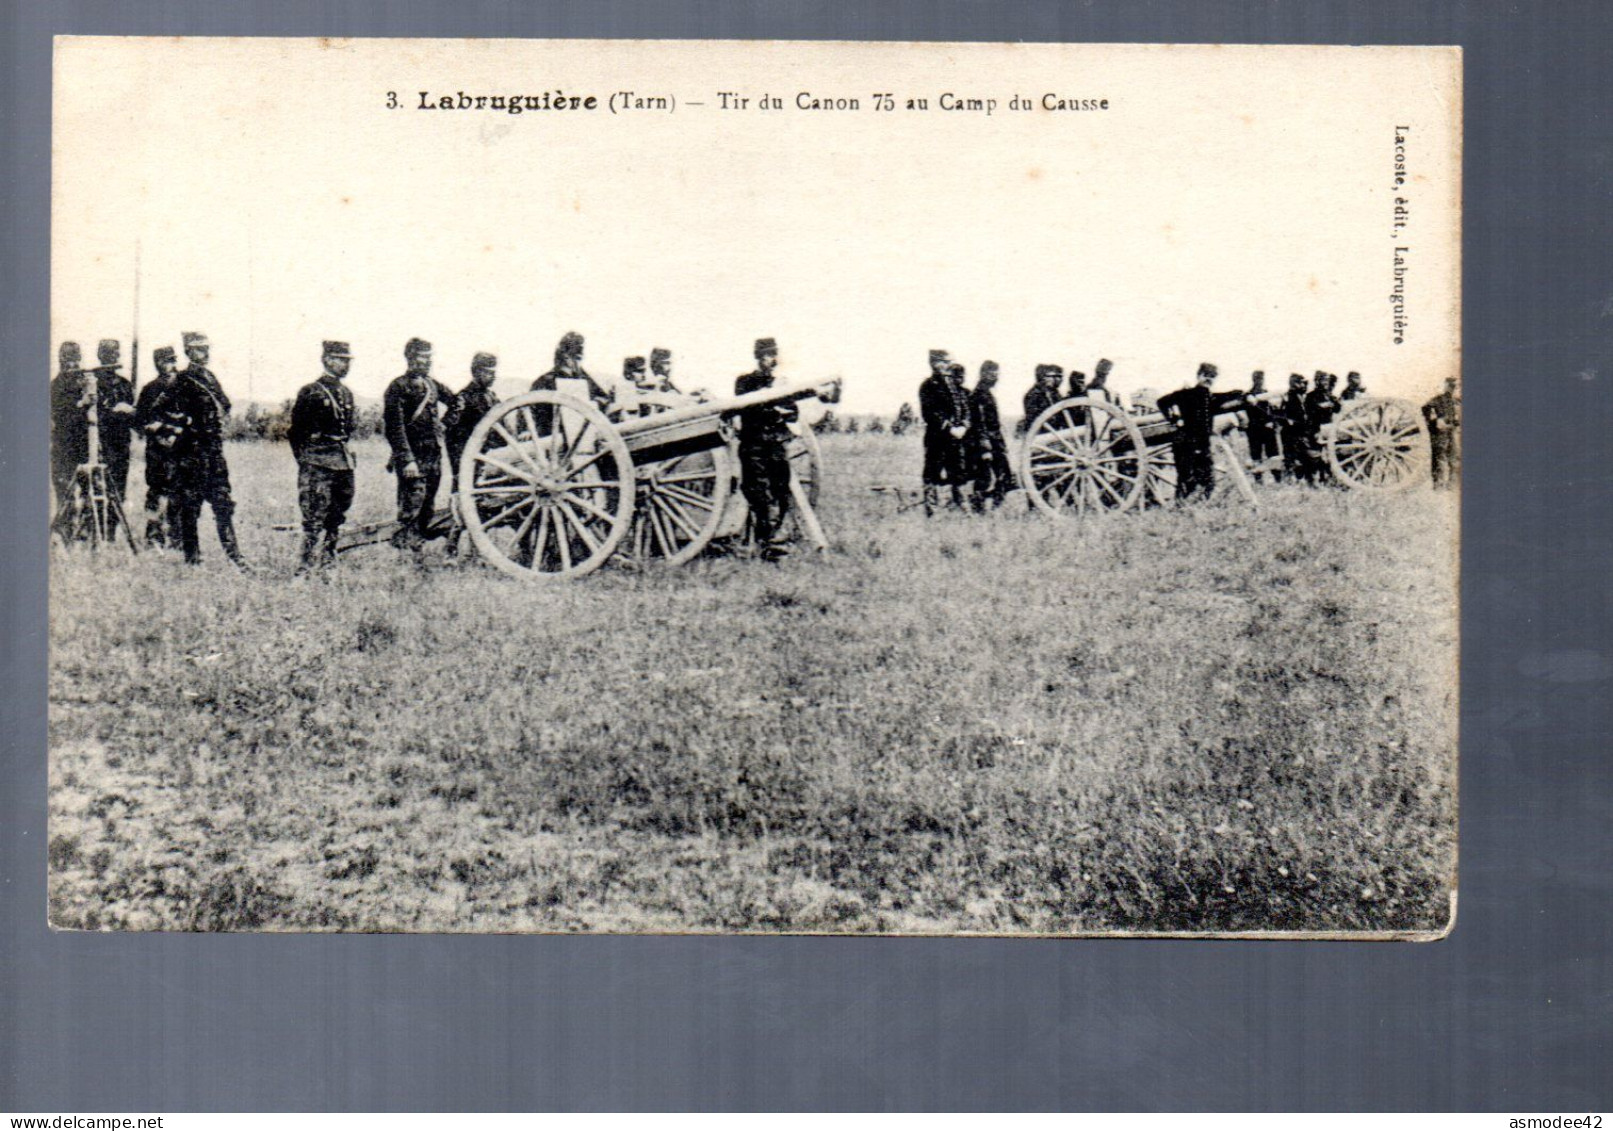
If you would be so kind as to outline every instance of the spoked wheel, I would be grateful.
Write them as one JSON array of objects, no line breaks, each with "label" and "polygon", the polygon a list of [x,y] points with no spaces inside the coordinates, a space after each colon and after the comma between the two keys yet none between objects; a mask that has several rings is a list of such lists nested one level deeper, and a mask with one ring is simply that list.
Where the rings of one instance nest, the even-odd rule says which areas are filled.
[{"label": "spoked wheel", "polygon": [[613,425],[594,405],[565,394],[538,390],[499,404],[480,421],[466,445],[460,468],[460,513],[472,542],[482,557],[504,573],[528,579],[560,579],[585,575],[609,560],[631,525],[634,496],[634,470],[626,443]]},{"label": "spoked wheel", "polygon": [[1177,496],[1177,471],[1172,448],[1167,444],[1149,447],[1146,463],[1147,479],[1144,506],[1158,506],[1173,502]]},{"label": "spoked wheel", "polygon": [[[1214,498],[1226,499],[1229,491],[1235,493],[1251,506],[1258,507],[1258,498],[1249,479],[1247,467],[1227,437],[1218,435],[1211,438],[1210,446],[1215,476]],[[1176,500],[1178,478],[1173,448],[1168,443],[1149,448],[1147,463],[1147,483],[1144,506],[1158,506]]]},{"label": "spoked wheel", "polygon": [[725,447],[716,447],[637,466],[636,500],[629,532],[617,554],[626,564],[642,568],[658,563],[677,565],[694,559],[718,533],[733,483],[733,463]]},{"label": "spoked wheel", "polygon": [[1149,455],[1138,427],[1123,410],[1104,401],[1084,398],[1062,401],[1048,408],[1029,425],[1021,455],[1020,480],[1029,492],[1032,504],[1049,515],[1075,517],[1104,510],[1125,510],[1141,500],[1146,488]]},{"label": "spoked wheel", "polygon": [[1351,487],[1379,491],[1397,491],[1426,480],[1429,447],[1424,421],[1416,404],[1392,398],[1369,398],[1350,403],[1335,419],[1325,446],[1328,461],[1336,478]]}]

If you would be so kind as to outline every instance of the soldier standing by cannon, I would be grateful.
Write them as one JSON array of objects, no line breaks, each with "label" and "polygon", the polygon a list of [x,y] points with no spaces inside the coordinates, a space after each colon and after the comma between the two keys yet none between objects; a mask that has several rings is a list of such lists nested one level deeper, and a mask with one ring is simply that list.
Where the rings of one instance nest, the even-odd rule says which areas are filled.
[{"label": "soldier standing by cannon", "polygon": [[1311,427],[1311,416],[1307,407],[1307,379],[1301,374],[1291,373],[1288,391],[1283,401],[1279,416],[1285,474],[1293,481],[1313,482],[1317,455],[1316,440]]},{"label": "soldier standing by cannon", "polygon": [[297,575],[334,563],[340,530],[354,496],[356,462],[348,446],[354,431],[356,415],[353,394],[342,383],[350,368],[352,355],[346,342],[326,340],[322,350],[323,375],[300,388],[292,412],[288,437],[298,470],[298,498],[302,521],[303,541]]},{"label": "soldier standing by cannon", "polygon": [[1311,446],[1312,473],[1315,480],[1328,484],[1333,482],[1332,469],[1322,455],[1321,438],[1323,429],[1332,423],[1342,405],[1332,391],[1336,383],[1336,375],[1319,370],[1314,374],[1313,387],[1305,399],[1305,407],[1308,420],[1308,435]]},{"label": "soldier standing by cannon", "polygon": [[476,353],[472,359],[470,381],[457,396],[455,403],[444,419],[445,439],[449,457],[451,480],[457,490],[459,465],[463,451],[477,424],[501,400],[493,388],[496,377],[497,357],[486,351]]},{"label": "soldier standing by cannon", "polygon": [[[787,447],[792,436],[788,425],[798,419],[799,411],[793,400],[744,408],[736,415],[739,428],[738,452],[741,469],[741,487],[750,511],[756,542],[765,561],[778,561],[789,549],[783,539],[783,527],[791,502],[791,469]],[[774,338],[759,338],[754,347],[756,369],[736,379],[735,394],[741,396],[773,386],[780,353]]]},{"label": "soldier standing by cannon", "polygon": [[1364,386],[1362,376],[1358,371],[1351,371],[1347,374],[1345,387],[1339,397],[1340,402],[1348,402],[1367,395]]},{"label": "soldier standing by cannon", "polygon": [[176,352],[172,346],[163,346],[153,350],[154,378],[139,391],[135,406],[134,423],[145,437],[145,543],[150,546],[176,546],[180,545],[173,450],[183,424],[174,414],[169,404],[178,374]]},{"label": "soldier standing by cannon", "polygon": [[244,568],[233,524],[234,507],[227,465],[223,450],[223,428],[232,406],[218,379],[208,367],[210,344],[204,333],[186,332],[181,340],[190,365],[177,376],[171,395],[164,403],[180,424],[173,451],[173,465],[180,537],[187,563],[198,564],[202,561],[197,526],[203,504],[211,507],[221,547],[230,561],[238,568]]},{"label": "soldier standing by cannon", "polygon": [[655,347],[650,351],[649,360],[653,388],[655,392],[664,396],[677,396],[681,392],[674,383],[672,377],[672,353],[668,348]]},{"label": "soldier standing by cannon", "polygon": [[1006,443],[1002,431],[998,406],[993,391],[998,379],[999,367],[995,361],[988,360],[982,363],[976,386],[969,396],[972,422],[970,438],[975,464],[973,479],[974,485],[972,504],[976,513],[983,513],[988,500],[993,507],[999,507],[1006,495],[1016,485],[1010,466]]},{"label": "soldier standing by cannon", "polygon": [[1177,474],[1176,494],[1178,499],[1186,500],[1201,492],[1206,499],[1213,494],[1214,478],[1211,444],[1214,416],[1242,398],[1242,391],[1212,393],[1211,387],[1218,375],[1217,366],[1206,362],[1199,366],[1194,385],[1159,397],[1158,406],[1175,425],[1176,432],[1171,441]]},{"label": "soldier standing by cannon", "polygon": [[[633,356],[624,359],[621,394],[614,398],[620,415],[624,411],[632,415],[647,416],[653,411],[651,405],[643,399],[652,392],[645,356]],[[623,408],[630,403],[633,407]]]},{"label": "soldier standing by cannon", "polygon": [[1023,398],[1023,416],[1018,429],[1022,435],[1039,416],[1061,398],[1059,387],[1063,377],[1062,368],[1055,364],[1037,364],[1033,384]]},{"label": "soldier standing by cannon", "polygon": [[1426,402],[1421,410],[1429,433],[1432,481],[1436,489],[1448,489],[1454,485],[1460,473],[1460,459],[1461,400],[1457,392],[1458,384],[1455,377],[1446,378],[1443,392]]},{"label": "soldier standing by cannon", "polygon": [[397,475],[398,529],[390,541],[398,548],[419,552],[429,534],[440,484],[444,428],[439,410],[452,411],[457,399],[450,389],[430,376],[432,344],[416,337],[405,345],[406,372],[389,383],[383,398],[383,428],[392,452],[387,467]]},{"label": "soldier standing by cannon", "polygon": [[919,412],[925,426],[922,480],[925,515],[932,517],[939,503],[939,489],[942,484],[950,485],[953,507],[963,508],[962,485],[967,478],[966,455],[962,442],[969,429],[970,411],[967,393],[962,387],[961,377],[955,381],[950,375],[951,360],[946,350],[931,350],[929,356],[931,374],[921,385],[919,391]]},{"label": "soldier standing by cannon", "polygon": [[[579,382],[585,387],[587,398],[603,411],[608,412],[612,402],[611,394],[590,376],[582,367],[584,352],[584,338],[579,332],[571,331],[563,335],[555,350],[553,368],[536,378],[530,388],[534,391],[560,391],[559,381]],[[540,433],[546,434],[552,430],[553,411],[548,405],[536,405],[533,409],[536,427]]]},{"label": "soldier standing by cannon", "polygon": [[1099,400],[1117,407],[1122,407],[1121,397],[1107,386],[1107,381],[1113,367],[1113,361],[1104,357],[1096,364],[1093,376],[1086,386],[1083,395],[1089,399]]},{"label": "soldier standing by cannon", "polygon": [[1070,399],[1084,398],[1087,394],[1087,379],[1085,373],[1072,368],[1068,372],[1068,390],[1066,396]]},{"label": "soldier standing by cannon", "polygon": [[[1266,391],[1264,371],[1258,370],[1251,374],[1251,384],[1246,401],[1246,435],[1254,478],[1259,482],[1263,477],[1262,465],[1279,455],[1276,430],[1276,407],[1272,404]],[[1275,478],[1281,474],[1273,472]]]}]

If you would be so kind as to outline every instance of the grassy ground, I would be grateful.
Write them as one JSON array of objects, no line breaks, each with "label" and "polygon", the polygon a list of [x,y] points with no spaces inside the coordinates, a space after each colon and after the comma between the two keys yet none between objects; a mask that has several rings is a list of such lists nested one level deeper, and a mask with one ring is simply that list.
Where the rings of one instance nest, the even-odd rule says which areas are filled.
[{"label": "grassy ground", "polygon": [[[53,563],[51,709],[51,918],[59,927],[204,929],[1005,931],[1331,929],[1439,929],[1448,919],[1455,853],[1455,500],[1423,490],[1392,498],[1268,486],[1259,512],[1233,504],[1127,514],[1069,526],[1025,515],[1022,500],[988,519],[901,514],[869,485],[914,482],[920,455],[912,438],[829,436],[822,516],[838,548],[778,565],[719,558],[645,576],[608,570],[571,585],[537,588],[435,557],[420,570],[384,546],[352,552],[328,581],[289,581],[297,537],[268,529],[296,518],[293,464],[284,446],[237,444],[230,453],[244,547],[262,572],[243,579],[213,561],[192,572],[171,557],[57,556]],[[386,517],[391,482],[374,447],[362,459],[356,518]]]}]

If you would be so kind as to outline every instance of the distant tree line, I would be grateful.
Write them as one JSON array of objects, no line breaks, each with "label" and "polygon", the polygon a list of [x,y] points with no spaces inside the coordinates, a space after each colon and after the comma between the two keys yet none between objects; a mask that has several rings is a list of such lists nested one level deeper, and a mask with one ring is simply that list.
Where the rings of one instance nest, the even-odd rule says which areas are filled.
[{"label": "distant tree line", "polygon": [[[285,442],[289,432],[293,401],[289,399],[275,407],[252,402],[241,412],[233,414],[226,421],[224,435],[227,440],[264,440],[272,442]],[[358,406],[356,413],[355,437],[360,438],[383,434],[382,405],[378,404]]]}]

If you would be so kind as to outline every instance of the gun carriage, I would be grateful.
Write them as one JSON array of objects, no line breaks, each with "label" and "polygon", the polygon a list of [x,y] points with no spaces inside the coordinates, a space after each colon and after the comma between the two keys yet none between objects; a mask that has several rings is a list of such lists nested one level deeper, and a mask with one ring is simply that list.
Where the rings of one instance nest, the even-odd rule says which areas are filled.
[{"label": "gun carriage", "polygon": [[[745,509],[732,493],[738,469],[728,420],[743,409],[815,398],[831,404],[839,400],[840,382],[833,380],[812,385],[770,388],[732,398],[689,404],[648,415],[613,420],[591,402],[559,391],[534,391],[496,405],[471,433],[458,467],[455,500],[459,521],[481,557],[503,572],[526,579],[551,580],[583,576],[615,557],[629,565],[680,564],[695,557],[720,535],[745,537]],[[813,509],[821,476],[821,458],[810,429],[802,429],[791,447],[793,512],[804,534],[821,549],[826,543]]]},{"label": "gun carriage", "polygon": [[[1178,437],[1175,424],[1160,412],[1134,414],[1101,399],[1077,398],[1056,402],[1028,424],[1020,456],[1019,476],[1035,507],[1050,515],[1078,517],[1097,510],[1121,510],[1173,498],[1177,479],[1171,443]],[[1379,491],[1401,490],[1426,478],[1427,439],[1420,411],[1410,402],[1388,398],[1370,398],[1349,402],[1319,436],[1323,454],[1337,481],[1351,488]],[[1250,504],[1257,502],[1247,476],[1247,465],[1226,439],[1245,403],[1240,397],[1219,405],[1210,449],[1217,469]]]}]

